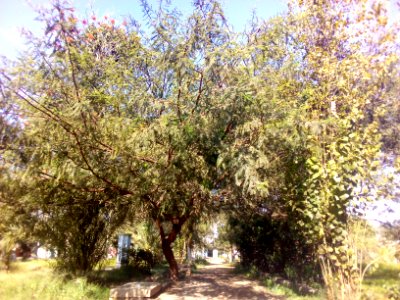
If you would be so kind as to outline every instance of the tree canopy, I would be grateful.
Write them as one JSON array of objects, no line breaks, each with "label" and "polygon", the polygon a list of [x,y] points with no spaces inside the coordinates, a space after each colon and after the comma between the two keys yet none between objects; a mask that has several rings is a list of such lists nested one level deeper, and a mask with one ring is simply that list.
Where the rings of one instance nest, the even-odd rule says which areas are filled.
[{"label": "tree canopy", "polygon": [[[31,48],[14,63],[5,63],[0,73],[1,109],[1,174],[8,178],[10,187],[15,193],[3,189],[1,198],[16,197],[12,204],[2,200],[8,207],[21,206],[29,216],[35,215],[35,230],[62,249],[73,244],[72,240],[63,246],[67,226],[74,236],[84,229],[86,245],[107,239],[128,215],[153,220],[159,230],[161,246],[175,280],[178,276],[178,267],[171,247],[184,226],[220,207],[266,217],[268,224],[278,218],[283,222],[278,228],[289,228],[296,241],[305,240],[299,248],[312,249],[315,262],[319,254],[324,264],[327,260],[347,283],[352,279],[352,255],[346,243],[348,208],[353,201],[361,201],[372,193],[368,189],[374,179],[372,171],[378,168],[382,149],[396,151],[397,117],[390,108],[398,101],[398,28],[388,20],[387,8],[379,1],[289,1],[289,12],[271,19],[252,22],[247,31],[240,34],[232,32],[218,1],[194,1],[193,13],[186,19],[162,6],[155,12],[144,2],[143,7],[153,24],[147,33],[140,32],[133,20],[117,24],[114,19],[97,21],[95,14],[88,19],[78,20],[68,2],[55,1],[50,8],[39,12],[46,29],[42,37],[29,37]],[[42,228],[44,220],[56,231]],[[83,269],[90,269],[96,262],[96,258]],[[10,117],[10,112],[17,114],[16,118]]]}]

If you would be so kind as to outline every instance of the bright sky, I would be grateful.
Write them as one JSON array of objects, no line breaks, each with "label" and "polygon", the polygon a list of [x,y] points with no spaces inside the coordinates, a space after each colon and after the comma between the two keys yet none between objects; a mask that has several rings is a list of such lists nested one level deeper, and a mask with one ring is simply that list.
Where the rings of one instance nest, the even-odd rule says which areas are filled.
[{"label": "bright sky", "polygon": [[[12,58],[16,56],[18,51],[24,48],[24,39],[21,37],[20,28],[26,28],[40,35],[41,33],[42,24],[35,20],[36,14],[31,7],[46,6],[52,1],[46,0],[0,0],[0,54]],[[267,18],[278,14],[286,9],[285,0],[221,0],[225,13],[228,20],[237,31],[243,30],[246,24],[251,18],[254,9],[258,16],[263,18]],[[98,17],[106,16],[121,20],[124,16],[131,15],[140,22],[144,19],[139,0],[73,0],[72,2],[77,10],[76,15],[81,18],[85,17],[93,10]],[[185,14],[188,14],[191,10],[191,4],[194,0],[171,0],[172,6],[177,8]],[[148,0],[152,6],[157,7],[159,0]]]}]

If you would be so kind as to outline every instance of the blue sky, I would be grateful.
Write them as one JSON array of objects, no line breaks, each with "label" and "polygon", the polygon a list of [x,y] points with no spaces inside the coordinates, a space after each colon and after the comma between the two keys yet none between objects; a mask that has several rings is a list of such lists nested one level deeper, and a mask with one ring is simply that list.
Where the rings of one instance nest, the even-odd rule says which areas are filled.
[{"label": "blue sky", "polygon": [[[39,22],[35,21],[36,14],[32,8],[33,7],[49,5],[50,1],[40,0],[0,0],[0,54],[12,58],[16,57],[18,50],[24,49],[24,40],[21,36],[20,31],[21,28],[26,28],[40,35],[42,26]],[[283,12],[286,8],[286,4],[285,0],[221,0],[227,19],[237,31],[243,30],[248,20],[251,19],[252,12],[254,9],[261,18],[267,18]],[[78,17],[83,18],[93,11],[100,17],[106,15],[120,21],[125,15],[131,15],[140,22],[143,18],[143,14],[138,0],[74,0],[73,3],[77,11],[76,13]],[[190,13],[192,0],[171,0],[172,6],[176,7],[185,14]],[[154,6],[158,6],[158,0],[149,0],[149,3]]]}]

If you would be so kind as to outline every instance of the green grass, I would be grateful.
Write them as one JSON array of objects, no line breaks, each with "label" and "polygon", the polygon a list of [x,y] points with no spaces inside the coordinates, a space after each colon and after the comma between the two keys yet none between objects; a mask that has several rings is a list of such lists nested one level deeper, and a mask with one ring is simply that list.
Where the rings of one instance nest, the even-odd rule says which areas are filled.
[{"label": "green grass", "polygon": [[[386,300],[391,299],[389,295],[393,294],[393,290],[398,290],[398,298],[392,298],[395,299],[400,299],[400,264],[381,264],[375,271],[370,273],[364,278],[363,285],[362,300]],[[264,285],[273,293],[277,295],[282,295],[287,297],[287,299],[294,300],[313,300],[326,299],[323,288],[319,288],[319,292],[315,295],[311,295],[301,296],[297,294],[290,288],[284,285],[276,283],[271,279],[268,278],[263,280]]]},{"label": "green grass", "polygon": [[96,267],[97,270],[104,270],[106,268],[112,268],[116,266],[116,258],[107,258],[99,263]]},{"label": "green grass", "polygon": [[108,299],[110,287],[129,281],[139,280],[143,280],[146,276],[129,266],[120,269],[104,270],[104,266],[116,266],[112,261],[106,263],[96,270],[92,271],[87,277],[81,277],[73,278],[60,273],[55,272],[52,267],[53,261],[37,260],[33,260],[25,262],[21,261],[13,263],[9,272],[4,271],[0,271],[0,300],[23,300],[30,299],[53,300],[71,300],[75,299],[86,300],[95,300]]},{"label": "green grass", "polygon": [[278,296],[285,296],[285,299],[298,300],[326,300],[325,292],[321,286],[317,284],[313,285],[316,291],[316,293],[312,295],[299,295],[291,286],[289,281],[286,282],[286,284],[282,283],[278,283],[277,277],[275,278],[263,275],[255,268],[250,268],[241,266],[240,264],[236,264],[234,272],[238,274],[243,274],[248,277],[254,279],[258,279],[263,285],[267,287],[270,292]]},{"label": "green grass", "polygon": [[300,295],[293,290],[293,289],[288,286],[281,284],[275,282],[275,281],[270,278],[267,278],[262,281],[265,286],[274,294],[280,296],[286,296],[287,299],[296,300],[321,300],[326,298],[324,294],[324,290],[320,287],[316,287],[317,293],[314,295]]},{"label": "green grass", "polygon": [[37,260],[38,261],[17,262],[12,264],[11,272],[0,271],[0,299],[11,300],[39,299],[43,300],[80,299],[84,300],[95,299],[108,299],[109,293],[109,289],[95,284],[90,283],[84,278],[78,278],[70,280],[65,280],[65,276],[53,272],[49,262]]},{"label": "green grass", "polygon": [[169,268],[168,263],[164,262],[164,263],[157,264],[152,270],[152,276],[157,279],[160,280],[162,280],[168,277],[169,272]]},{"label": "green grass", "polygon": [[[108,299],[110,286],[128,281],[144,279],[143,275],[129,268],[124,268],[116,270],[98,270],[93,272],[89,277],[89,281],[83,277],[67,280],[65,276],[54,272],[51,267],[52,261],[32,260],[34,261],[20,262],[13,263],[10,272],[0,271],[0,299],[5,300],[11,299],[20,300],[30,299],[53,300],[69,299],[95,300]],[[373,272],[367,275],[363,283],[363,299],[368,300],[384,300],[389,299],[390,292],[390,288],[400,288],[400,264],[393,264],[391,265],[381,265]],[[297,295],[292,289],[285,285],[276,283],[275,281],[269,278],[264,278],[262,281],[273,294],[286,296],[290,300],[319,300],[325,299],[322,288],[317,295],[303,296]],[[161,277],[168,269],[167,265],[160,265],[153,270],[153,274],[157,275]]]},{"label": "green grass", "polygon": [[384,300],[389,299],[390,288],[395,288],[400,289],[400,264],[382,264],[375,271],[371,273],[366,276],[363,282],[363,293],[364,299],[379,300]]},{"label": "green grass", "polygon": [[198,266],[201,265],[208,265],[210,264],[206,259],[202,258],[196,258],[193,262],[194,264]]}]

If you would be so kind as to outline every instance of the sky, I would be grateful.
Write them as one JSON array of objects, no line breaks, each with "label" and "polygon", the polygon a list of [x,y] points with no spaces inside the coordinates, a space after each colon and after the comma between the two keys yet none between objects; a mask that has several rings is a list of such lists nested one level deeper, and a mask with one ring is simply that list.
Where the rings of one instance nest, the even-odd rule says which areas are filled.
[{"label": "sky", "polygon": [[[30,29],[33,33],[41,35],[43,25],[35,20],[36,14],[32,7],[44,6],[48,6],[51,1],[47,0],[0,0],[0,55],[4,55],[10,58],[15,58],[20,50],[24,50],[24,40],[20,32],[22,28]],[[278,14],[286,10],[286,0],[221,0],[227,19],[236,31],[240,31],[244,29],[246,24],[251,18],[254,9],[258,16],[265,19]],[[92,10],[98,17],[107,16],[118,20],[122,20],[124,16],[131,15],[139,22],[143,23],[143,13],[141,9],[139,0],[71,0],[76,9],[76,14],[78,18],[83,18],[89,15]],[[171,0],[171,5],[177,8],[185,14],[190,13],[192,0]],[[159,0],[147,0],[152,6],[157,7]]]}]

